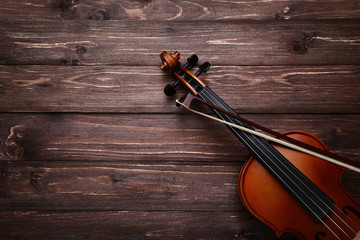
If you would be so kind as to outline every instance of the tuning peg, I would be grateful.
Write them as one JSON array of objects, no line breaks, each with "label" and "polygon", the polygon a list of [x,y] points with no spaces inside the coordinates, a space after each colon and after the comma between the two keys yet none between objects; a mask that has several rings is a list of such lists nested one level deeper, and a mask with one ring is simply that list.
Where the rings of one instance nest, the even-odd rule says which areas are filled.
[{"label": "tuning peg", "polygon": [[176,88],[177,86],[180,82],[180,80],[177,80],[175,83],[171,84],[167,84],[164,89],[164,93],[168,96],[173,96],[176,92]]},{"label": "tuning peg", "polygon": [[182,67],[186,68],[190,68],[194,66],[197,62],[198,60],[198,56],[194,54],[195,55],[190,56],[187,60],[187,63]]},{"label": "tuning peg", "polygon": [[206,73],[209,69],[211,65],[210,64],[209,62],[207,62],[203,63],[203,64],[199,66],[199,70],[195,73],[195,77],[196,75],[197,77],[201,75],[202,73]]}]

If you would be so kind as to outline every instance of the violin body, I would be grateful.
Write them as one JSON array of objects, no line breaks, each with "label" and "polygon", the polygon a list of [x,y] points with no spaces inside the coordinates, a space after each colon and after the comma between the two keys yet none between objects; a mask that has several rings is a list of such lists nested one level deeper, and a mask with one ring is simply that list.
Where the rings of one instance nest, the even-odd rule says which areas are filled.
[{"label": "violin body", "polygon": [[[330,232],[333,231],[338,236],[344,236],[343,230],[350,238],[340,238],[343,239],[360,239],[358,231],[356,234],[345,224],[351,225],[352,229],[359,231],[360,221],[360,206],[347,192],[340,181],[345,169],[341,167],[309,155],[274,144],[276,149],[283,155],[297,168],[322,190],[336,203],[336,207],[329,213],[329,217],[324,217],[323,222],[332,229],[330,230],[321,222],[316,222],[297,202],[269,172],[253,157],[249,159],[241,170],[238,181],[238,187],[239,195],[245,207],[255,216],[274,230],[278,237],[286,232],[292,232],[301,239],[338,239]],[[328,150],[324,143],[313,135],[305,132],[295,131],[286,133],[286,135],[314,146]],[[347,219],[346,224],[335,215],[340,216],[345,219]],[[340,228],[335,226],[336,223]]]},{"label": "violin body", "polygon": [[[246,163],[240,173],[238,181],[238,192],[245,207],[255,216],[273,229],[278,237],[285,232],[292,232],[301,239],[308,240],[360,240],[360,205],[346,192],[340,180],[345,170],[344,166],[360,173],[359,169],[339,161],[334,158],[351,161],[335,154],[329,152],[325,144],[316,137],[306,132],[296,131],[281,134],[240,117],[198,77],[209,69],[210,64],[206,62],[200,66],[198,71],[194,74],[189,71],[196,63],[198,59],[196,55],[191,56],[185,65],[181,67],[179,62],[180,54],[176,51],[173,55],[163,51],[160,55],[162,63],[160,68],[164,71],[170,70],[177,80],[174,84],[168,84],[163,91],[169,96],[176,94],[175,87],[181,82],[191,93],[177,103],[190,109],[191,99],[196,99],[210,107],[220,122],[225,123],[234,134],[249,150],[254,155]],[[254,126],[277,137],[270,138],[255,131]],[[289,144],[289,142],[296,143],[295,147]],[[216,120],[211,115],[207,117]],[[304,145],[308,149],[303,149]]]}]

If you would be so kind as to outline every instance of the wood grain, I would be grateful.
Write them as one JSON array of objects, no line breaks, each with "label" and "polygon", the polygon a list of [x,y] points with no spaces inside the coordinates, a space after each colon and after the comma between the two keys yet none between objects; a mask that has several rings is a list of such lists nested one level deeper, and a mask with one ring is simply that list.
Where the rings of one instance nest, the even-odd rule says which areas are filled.
[{"label": "wood grain", "polygon": [[[203,0],[188,1],[170,0],[104,0],[31,0],[19,1],[1,0],[0,8],[0,239],[205,239],[270,240],[278,239],[271,230],[245,210],[237,194],[236,184],[239,171],[249,156],[249,151],[223,126],[186,112],[174,106],[174,100],[186,92],[180,87],[176,97],[168,98],[163,93],[163,86],[172,81],[172,77],[159,70],[161,51],[181,51],[183,61],[194,52],[200,57],[200,63],[208,61],[213,65],[209,72],[200,76],[214,91],[244,117],[281,132],[297,129],[314,133],[335,153],[360,162],[360,115],[360,75],[360,3],[356,0],[341,1],[337,0],[312,1],[286,0],[253,1]],[[348,171],[342,179],[345,187],[356,200],[360,200],[360,180],[358,174]],[[294,240],[295,236],[285,235],[279,239]],[[210,112],[201,106],[194,107]]]},{"label": "wood grain", "polygon": [[[24,139],[25,148],[24,159],[30,160],[51,161],[55,160],[66,161],[128,161],[185,162],[243,162],[248,159],[249,153],[246,149],[229,131],[226,127],[215,122],[206,121],[201,117],[181,112],[180,114],[47,114],[0,114],[1,125],[0,132],[1,140],[5,140],[13,124],[26,126],[27,135]],[[332,151],[356,160],[360,160],[359,141],[360,130],[358,123],[360,119],[358,115],[312,115],[260,114],[255,115],[243,115],[244,117],[280,132],[295,130],[303,130],[314,134],[324,141]]]},{"label": "wood grain", "polygon": [[179,50],[185,56],[195,53],[215,65],[289,65],[300,64],[311,65],[358,64],[360,60],[359,47],[360,31],[360,21],[340,21],[336,23],[325,21],[320,21],[316,24],[306,21],[280,22],[272,21],[214,22],[202,21],[195,25],[191,22],[168,22],[110,21],[105,24],[101,21],[67,21],[45,20],[2,20],[0,24],[0,31],[4,33],[0,38],[0,64],[6,64],[57,65],[61,64],[80,65],[159,65],[159,53],[164,50],[171,51]]},{"label": "wood grain", "polygon": [[[5,112],[79,112],[118,113],[175,113],[180,111],[174,105],[174,101],[185,93],[184,87],[179,87],[176,96],[170,98],[164,95],[163,90],[164,86],[172,81],[173,77],[162,72],[158,66],[55,66],[0,66],[0,111]],[[360,65],[350,65],[348,66],[279,66],[275,67],[263,66],[212,66],[208,73],[202,76],[203,81],[239,113],[360,113],[360,107],[359,95],[360,89]]]},{"label": "wood grain", "polygon": [[235,211],[244,210],[237,193],[236,186],[239,166],[229,164],[225,166],[214,164],[189,165],[180,163],[164,164],[153,163],[144,159],[143,162],[121,163],[121,161],[109,163],[74,163],[54,161],[50,162],[39,162],[35,161],[25,162],[1,163],[1,169],[3,173],[1,188],[1,210],[27,210],[31,211],[60,210],[105,211],[109,210],[130,211],[213,211]]},{"label": "wood grain", "polygon": [[[2,176],[0,187],[1,211],[131,211],[183,211],[212,212],[216,213],[221,211],[230,212],[246,211],[237,195],[237,180],[242,163],[190,163],[186,162],[158,163],[143,159],[143,162],[136,161],[129,163],[121,161],[107,163],[91,162],[33,161],[0,162]],[[344,178],[345,186],[353,197],[359,201],[360,193],[359,176],[350,172]]]},{"label": "wood grain", "polygon": [[[274,239],[274,235],[268,228],[258,221],[254,220],[247,212],[200,212],[158,211],[131,211],[79,212],[75,211],[67,212],[42,212],[33,211],[17,212],[19,211],[10,212],[2,211],[0,214],[0,224],[9,226],[7,229],[1,228],[0,233],[3,238],[10,239],[18,238],[37,239],[71,239],[75,238],[86,239],[233,239],[237,240],[248,239],[258,239],[267,240]],[[292,238],[282,238],[283,240]]]},{"label": "wood grain", "polygon": [[147,21],[151,20],[172,21],[186,21],[211,20],[237,20],[241,19],[262,20],[281,19],[279,20],[300,19],[327,19],[360,18],[360,7],[359,2],[355,0],[341,1],[327,0],[319,2],[315,1],[283,0],[285,1],[226,1],[222,0],[210,1],[202,0],[190,1],[172,1],[168,0],[164,1],[127,1],[123,0],[109,1],[100,1],[90,0],[86,1],[70,0],[38,0],[16,1],[4,0],[0,2],[0,9],[4,18],[45,19],[63,19],[120,20],[132,20]]}]

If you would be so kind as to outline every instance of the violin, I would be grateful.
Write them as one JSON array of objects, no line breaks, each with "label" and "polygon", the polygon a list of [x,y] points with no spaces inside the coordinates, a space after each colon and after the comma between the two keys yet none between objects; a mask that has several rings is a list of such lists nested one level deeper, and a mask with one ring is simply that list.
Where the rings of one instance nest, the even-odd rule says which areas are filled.
[{"label": "violin", "polygon": [[[344,188],[341,182],[341,178],[349,164],[342,161],[357,163],[331,153],[324,143],[314,135],[303,131],[291,131],[281,134],[244,119],[239,116],[198,77],[210,69],[210,63],[206,62],[201,65],[195,74],[190,71],[196,64],[198,60],[197,55],[192,55],[183,66],[179,65],[180,53],[176,52],[172,54],[164,51],[160,55],[162,63],[161,70],[170,72],[176,77],[176,82],[165,86],[164,91],[166,95],[171,96],[176,93],[175,88],[181,83],[187,87],[191,93],[176,102],[190,109],[191,101],[195,99],[209,106],[219,121],[224,122],[234,135],[248,148],[252,155],[242,168],[239,175],[237,188],[243,204],[250,213],[273,229],[278,237],[287,231],[294,234],[300,239],[315,240],[360,240],[360,204],[351,197]],[[270,141],[255,130],[255,126],[277,136]],[[296,145],[292,149],[285,144]],[[307,151],[301,151],[295,147],[303,148]],[[352,167],[353,170],[360,171],[357,167]],[[278,139],[279,143],[273,140]]]}]

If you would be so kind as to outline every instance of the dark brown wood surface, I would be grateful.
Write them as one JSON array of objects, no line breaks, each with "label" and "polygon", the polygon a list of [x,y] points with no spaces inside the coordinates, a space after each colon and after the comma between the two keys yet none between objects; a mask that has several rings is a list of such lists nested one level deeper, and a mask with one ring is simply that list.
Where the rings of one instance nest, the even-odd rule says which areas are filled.
[{"label": "dark brown wood surface", "polygon": [[308,65],[340,65],[359,64],[360,56],[354,54],[358,49],[359,44],[360,26],[359,20],[347,20],[332,22],[319,20],[316,24],[311,24],[307,21],[281,21],[277,20],[265,21],[107,21],[96,21],[84,20],[68,21],[38,20],[30,21],[22,20],[2,20],[0,27],[0,31],[6,33],[0,37],[2,53],[0,64],[43,65],[122,65],[131,66],[158,65],[159,53],[165,49],[172,51],[176,50],[186,56],[196,52],[202,59],[210,61],[214,65]]},{"label": "dark brown wood surface", "polygon": [[[251,154],[224,126],[203,119],[175,106],[174,100],[187,92],[180,86],[175,97],[165,97],[163,87],[174,79],[168,74],[161,72],[159,54],[164,51],[181,51],[182,63],[190,54],[197,54],[201,62],[210,61],[213,67],[200,78],[242,116],[278,131],[303,130],[315,134],[335,153],[360,162],[360,3],[356,1],[211,1],[126,1],[38,0],[14,1],[2,0],[0,7],[0,239],[233,239],[250,240],[277,239],[272,230],[251,215],[242,205],[237,192],[237,180],[239,171]],[[356,200],[360,202],[360,175],[349,171],[343,177],[344,186]],[[287,234],[279,239],[297,239]]]},{"label": "dark brown wood surface", "polygon": [[[174,105],[175,98],[168,98],[161,92],[165,84],[172,81],[173,77],[159,71],[159,66],[79,66],[75,67],[34,65],[28,66],[16,66],[2,65],[0,69],[2,76],[0,81],[2,98],[0,100],[0,110],[8,112],[20,111],[25,112],[96,112],[107,113],[111,112],[138,113],[159,113],[180,112]],[[330,65],[322,66],[212,66],[210,74],[204,75],[204,81],[216,91],[226,102],[230,102],[232,107],[240,113],[360,113],[360,104],[358,94],[353,94],[360,91],[360,69],[358,65],[335,66]],[[179,88],[179,95],[186,93]],[[27,97],[27,101],[23,101],[23,94]],[[257,104],[253,104],[254,99],[258,99]],[[138,94],[146,91],[149,94]]]},{"label": "dark brown wood surface", "polygon": [[91,0],[87,1],[75,0],[27,0],[19,2],[15,2],[10,0],[4,0],[0,2],[0,7],[3,17],[13,19],[21,18],[44,19],[61,19],[122,20],[163,20],[167,21],[182,20],[188,21],[207,20],[239,20],[248,19],[253,20],[276,19],[345,19],[356,19],[360,18],[359,9],[359,2],[355,0],[341,1],[342,0],[306,1],[287,0],[279,1],[237,1],[221,0],[209,1],[205,0],[187,1],[143,1],[139,0],[133,1],[120,0],[116,1],[101,1]]}]

